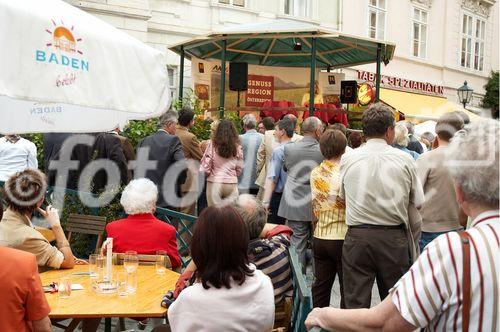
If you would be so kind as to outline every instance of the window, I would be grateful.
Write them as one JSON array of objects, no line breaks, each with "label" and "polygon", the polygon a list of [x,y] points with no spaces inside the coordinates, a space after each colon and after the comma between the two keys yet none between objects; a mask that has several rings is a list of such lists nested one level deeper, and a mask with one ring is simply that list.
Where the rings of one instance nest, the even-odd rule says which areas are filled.
[{"label": "window", "polygon": [[245,5],[245,0],[219,0],[219,3],[232,5],[237,6],[244,7]]},{"label": "window", "polygon": [[176,95],[177,86],[178,80],[176,79],[177,77],[177,68],[174,66],[168,66],[167,69],[168,80],[172,98],[174,98]]},{"label": "window", "polygon": [[311,13],[311,1],[309,0],[285,0],[284,6],[285,4],[284,12],[285,14],[300,17],[310,17]]},{"label": "window", "polygon": [[485,28],[485,21],[478,19],[477,18],[476,23],[476,28],[474,50],[474,69],[476,70],[483,71],[484,53]]},{"label": "window", "polygon": [[386,10],[386,0],[369,0],[368,11],[368,36],[372,38],[381,39],[385,39]]},{"label": "window", "polygon": [[415,8],[413,10],[412,42],[412,55],[416,57],[425,58],[426,56],[427,27],[427,23],[428,15],[427,11],[421,9]]},{"label": "window", "polygon": [[470,14],[464,13],[462,20],[461,40],[460,63],[461,67],[482,71],[484,62],[484,51],[485,29],[485,21]]}]

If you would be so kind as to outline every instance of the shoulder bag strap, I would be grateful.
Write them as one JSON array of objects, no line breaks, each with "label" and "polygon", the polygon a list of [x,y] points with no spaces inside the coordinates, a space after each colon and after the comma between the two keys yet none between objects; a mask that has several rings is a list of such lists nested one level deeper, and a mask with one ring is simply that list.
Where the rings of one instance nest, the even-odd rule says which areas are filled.
[{"label": "shoulder bag strap", "polygon": [[470,238],[469,234],[465,231],[459,233],[461,241],[462,246],[463,266],[463,282],[462,311],[462,332],[468,332],[470,319],[471,297],[471,284],[470,261]]}]

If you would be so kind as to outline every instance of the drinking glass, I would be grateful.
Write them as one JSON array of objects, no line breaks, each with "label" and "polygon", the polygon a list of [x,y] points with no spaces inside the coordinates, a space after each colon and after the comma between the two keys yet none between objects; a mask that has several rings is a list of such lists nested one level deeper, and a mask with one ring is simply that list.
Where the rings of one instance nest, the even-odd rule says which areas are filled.
[{"label": "drinking glass", "polygon": [[129,274],[134,272],[137,270],[138,264],[138,256],[136,251],[127,251],[125,254],[123,264],[125,269]]},{"label": "drinking glass", "polygon": [[93,279],[98,279],[99,275],[99,273],[103,271],[102,270],[104,263],[104,258],[102,255],[98,254],[91,254],[89,257],[89,268],[90,278]]},{"label": "drinking glass", "polygon": [[129,273],[127,274],[126,289],[127,293],[130,294],[135,294],[137,290],[138,277],[137,276],[137,271],[133,271],[135,272]]},{"label": "drinking glass", "polygon": [[166,270],[166,251],[160,250],[158,251],[156,251],[156,264],[155,262],[156,272],[158,274],[164,274]]},{"label": "drinking glass", "polygon": [[127,285],[128,279],[128,275],[130,275],[126,272],[118,272],[116,275],[117,290],[120,297],[121,296],[126,296],[128,293],[128,283]]},{"label": "drinking glass", "polygon": [[58,288],[58,292],[59,298],[68,298],[71,294],[71,278],[68,276],[64,276],[59,279]]}]

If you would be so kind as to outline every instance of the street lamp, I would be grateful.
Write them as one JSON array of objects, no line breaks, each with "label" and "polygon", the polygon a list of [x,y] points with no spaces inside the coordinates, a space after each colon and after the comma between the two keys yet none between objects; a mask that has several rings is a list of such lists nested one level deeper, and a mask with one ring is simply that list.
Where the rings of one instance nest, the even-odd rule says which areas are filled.
[{"label": "street lamp", "polygon": [[460,103],[462,103],[464,108],[466,107],[466,104],[470,102],[472,98],[473,90],[467,84],[467,80],[466,82],[465,80],[464,85],[457,89],[458,98]]}]

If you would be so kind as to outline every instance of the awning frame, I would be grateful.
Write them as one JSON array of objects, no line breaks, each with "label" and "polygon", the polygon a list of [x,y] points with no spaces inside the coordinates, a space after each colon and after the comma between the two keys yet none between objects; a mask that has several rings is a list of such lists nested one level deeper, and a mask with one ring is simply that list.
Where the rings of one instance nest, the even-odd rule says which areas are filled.
[{"label": "awning frame", "polygon": [[[258,65],[294,67],[309,67],[311,71],[309,91],[310,95],[309,109],[310,115],[314,115],[314,85],[316,68],[333,69],[373,63],[377,64],[376,96],[375,101],[379,101],[381,62],[388,63],[394,56],[395,45],[384,41],[345,34],[309,24],[301,24],[282,20],[271,23],[265,23],[245,24],[234,27],[225,28],[172,46],[169,49],[179,54],[181,58],[180,72],[178,76],[182,77],[184,72],[184,59],[195,57],[203,59],[217,59],[221,61],[221,68],[225,73],[225,62],[236,60]],[[225,75],[221,75],[220,117],[224,117],[225,81]],[[291,51],[296,41],[300,41],[305,46],[306,50]],[[182,103],[183,91],[183,79],[179,78],[179,96]],[[308,56],[310,59],[306,64],[306,60],[296,61]]]}]

